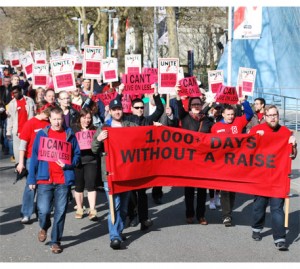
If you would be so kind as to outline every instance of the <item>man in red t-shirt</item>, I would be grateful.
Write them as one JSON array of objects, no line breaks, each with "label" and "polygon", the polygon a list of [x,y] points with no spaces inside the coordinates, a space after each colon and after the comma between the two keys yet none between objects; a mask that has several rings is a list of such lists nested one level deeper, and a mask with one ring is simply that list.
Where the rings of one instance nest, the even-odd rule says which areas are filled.
[{"label": "man in red t-shirt", "polygon": [[[260,196],[255,196],[253,204],[252,237],[255,241],[259,241],[263,238],[260,233],[264,227],[265,220],[266,214],[266,208],[270,202],[270,208],[272,228],[274,242],[275,246],[278,250],[283,251],[288,250],[288,247],[286,245],[286,233],[284,225],[284,212],[283,208],[285,199],[281,198],[266,197]],[[275,105],[271,105],[265,109],[265,116],[266,122],[262,124],[257,125],[250,129],[250,134],[255,134],[257,133],[261,135],[265,133],[270,133],[275,132],[285,134],[289,139],[288,143],[292,144],[292,151],[291,158],[295,159],[297,155],[297,144],[295,138],[290,130],[286,127],[279,124],[279,115],[277,107]]]},{"label": "man in red t-shirt", "polygon": [[[223,109],[222,114],[223,119],[216,123],[212,126],[211,133],[226,134],[241,134],[244,128],[248,123],[251,119],[253,115],[253,112],[248,102],[245,98],[241,98],[240,100],[244,109],[244,115],[242,116],[236,117],[234,108],[230,105],[224,105]],[[230,227],[232,224],[232,211],[234,204],[235,198],[235,194],[236,193],[222,190],[221,193],[221,204],[223,223],[226,227]]]},{"label": "man in red t-shirt", "polygon": [[27,183],[32,191],[37,188],[37,200],[38,214],[40,230],[38,234],[38,240],[43,243],[47,238],[47,231],[51,226],[51,210],[53,209],[53,222],[52,226],[50,246],[52,253],[57,254],[62,252],[61,241],[63,233],[71,186],[75,184],[75,177],[74,168],[79,165],[81,152],[75,135],[71,128],[63,128],[64,119],[62,109],[58,107],[51,108],[49,120],[51,124],[38,132],[34,141],[30,163],[29,172],[27,179]]},{"label": "man in red t-shirt", "polygon": [[[50,112],[50,104],[47,103],[47,101],[43,100],[36,105],[37,115],[25,123],[19,136],[20,140],[19,155],[19,163],[16,168],[16,169],[20,174],[25,167],[26,164],[26,169],[29,170],[30,161],[32,150],[33,143],[36,136],[37,132],[45,127],[50,124],[48,120]],[[26,184],[23,195],[21,213],[22,218],[20,223],[27,224],[31,224],[30,219],[34,211],[34,205],[35,191],[30,190],[28,184]]]}]

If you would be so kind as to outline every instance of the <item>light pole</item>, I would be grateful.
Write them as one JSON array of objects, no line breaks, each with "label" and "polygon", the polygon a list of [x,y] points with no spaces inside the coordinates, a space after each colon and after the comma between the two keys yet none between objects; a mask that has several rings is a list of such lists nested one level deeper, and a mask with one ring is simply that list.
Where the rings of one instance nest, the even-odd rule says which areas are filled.
[{"label": "light pole", "polygon": [[70,19],[77,21],[78,21],[78,51],[80,54],[81,49],[80,51],[80,46],[81,32],[81,18],[73,17]]},{"label": "light pole", "polygon": [[111,57],[111,19],[112,21],[111,14],[117,11],[114,9],[110,10],[106,9],[101,9],[100,12],[108,13],[109,19],[109,28],[108,43],[108,57]]}]

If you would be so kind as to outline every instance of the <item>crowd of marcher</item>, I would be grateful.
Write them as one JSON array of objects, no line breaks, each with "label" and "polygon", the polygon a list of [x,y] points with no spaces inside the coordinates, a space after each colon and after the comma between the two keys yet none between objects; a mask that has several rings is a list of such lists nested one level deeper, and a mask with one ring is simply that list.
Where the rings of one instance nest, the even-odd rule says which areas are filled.
[{"label": "crowd of marcher", "polygon": [[[157,85],[152,85],[153,93],[131,99],[131,113],[124,113],[122,104],[124,84],[116,83],[110,85],[97,80],[84,79],[80,73],[76,79],[76,90],[71,92],[63,91],[56,93],[52,86],[34,89],[30,80],[26,79],[21,68],[13,68],[9,66],[3,70],[2,84],[0,88],[0,135],[3,154],[8,156],[16,165],[15,172],[21,174],[25,169],[28,173],[21,202],[21,224],[31,224],[34,212],[38,217],[39,225],[38,240],[43,243],[47,238],[48,231],[52,226],[50,246],[53,253],[61,253],[63,249],[61,243],[70,197],[74,197],[76,202],[74,217],[81,220],[86,214],[91,221],[97,221],[97,190],[101,189],[105,191],[111,209],[108,216],[108,224],[111,249],[120,249],[125,237],[122,232],[126,226],[134,226],[140,224],[140,231],[146,231],[154,224],[148,214],[148,196],[145,188],[113,195],[109,194],[106,170],[104,141],[110,135],[106,127],[118,128],[136,126],[164,125],[189,130],[194,132],[236,134],[246,133],[263,135],[264,133],[277,132],[290,135],[289,143],[293,144],[291,154],[292,160],[297,156],[297,142],[289,129],[279,124],[279,111],[275,105],[266,106],[264,98],[256,98],[252,108],[246,98],[240,98],[237,105],[220,104],[214,102],[206,103],[205,95],[187,98],[179,96],[179,88],[175,86],[175,93],[170,99],[165,95],[159,95]],[[234,225],[232,215],[236,193],[222,190],[211,190],[186,186],[182,189],[185,200],[185,215],[187,224],[191,224],[196,221],[201,225],[208,225],[205,215],[206,211],[207,193],[209,193],[209,209],[213,210],[221,206],[223,224],[227,227]],[[278,198],[255,196],[253,204],[252,229],[252,238],[257,241],[262,240],[261,231],[264,227],[266,208],[270,203],[273,237],[276,248],[280,250],[288,250],[284,225],[284,198]],[[40,158],[41,139],[52,139],[52,141],[62,141],[71,147],[70,162],[66,163],[60,157],[55,161],[50,161]],[[118,94],[107,106],[97,98],[97,94],[116,90]],[[163,187],[152,187],[151,193],[154,203],[163,204]],[[89,145],[83,145],[80,138],[84,136],[88,138]],[[87,195],[88,205],[84,205],[85,194]],[[121,133],[119,139],[124,139]]]}]

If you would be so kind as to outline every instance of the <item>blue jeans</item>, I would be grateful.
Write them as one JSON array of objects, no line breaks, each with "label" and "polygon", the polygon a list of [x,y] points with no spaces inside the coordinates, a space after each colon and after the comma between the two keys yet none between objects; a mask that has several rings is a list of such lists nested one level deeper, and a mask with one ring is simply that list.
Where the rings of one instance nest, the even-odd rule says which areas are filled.
[{"label": "blue jeans", "polygon": [[269,201],[270,203],[271,223],[273,234],[274,243],[285,242],[286,235],[286,231],[284,225],[284,212],[283,208],[284,204],[284,198],[274,198],[258,196],[255,196],[253,207],[253,217],[252,230],[255,232],[260,232],[263,228],[265,223],[266,211]]},{"label": "blue jeans", "polygon": [[[130,196],[130,192],[125,192],[121,193],[115,194],[113,196],[114,205],[115,219],[115,223],[113,224],[112,225],[110,212],[109,210],[108,219],[108,224],[110,240],[114,240],[117,239],[121,241],[122,241],[121,235],[126,223],[126,221],[128,206]],[[108,183],[104,181],[104,187],[106,194],[107,199],[109,203],[109,200]]]},{"label": "blue jeans", "polygon": [[54,244],[60,244],[62,237],[64,228],[65,220],[68,204],[68,199],[70,190],[70,186],[62,184],[39,184],[37,190],[37,202],[40,228],[47,231],[51,226],[51,222],[50,217],[52,208],[54,208],[54,215],[50,246]]},{"label": "blue jeans", "polygon": [[6,135],[7,129],[7,120],[6,118],[3,122],[3,130],[4,146],[5,148],[9,149],[9,155],[12,156],[13,156],[14,152],[13,154],[13,142],[12,138],[10,139],[8,139]]},{"label": "blue jeans", "polygon": [[[30,219],[32,215],[34,212],[34,200],[36,192],[36,188],[35,190],[31,190],[29,189],[29,185],[26,183],[23,194],[23,197],[21,211],[21,216],[23,217],[27,216]],[[29,172],[30,158],[26,159],[25,158],[26,168]]]}]

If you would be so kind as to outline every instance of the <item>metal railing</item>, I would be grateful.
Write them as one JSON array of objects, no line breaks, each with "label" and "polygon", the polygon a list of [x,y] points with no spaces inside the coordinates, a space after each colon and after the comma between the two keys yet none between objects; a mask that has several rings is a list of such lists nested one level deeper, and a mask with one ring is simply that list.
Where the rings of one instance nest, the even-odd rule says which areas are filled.
[{"label": "metal railing", "polygon": [[[263,89],[256,89],[253,96],[248,98],[249,102],[253,103],[254,99],[258,97],[264,98],[266,100],[266,104],[269,105],[275,105],[278,107],[280,116],[280,122],[283,126],[284,125],[290,129],[297,131],[300,131],[300,98],[291,97],[277,94],[263,92]],[[299,92],[300,94],[300,90],[299,88]]]}]

